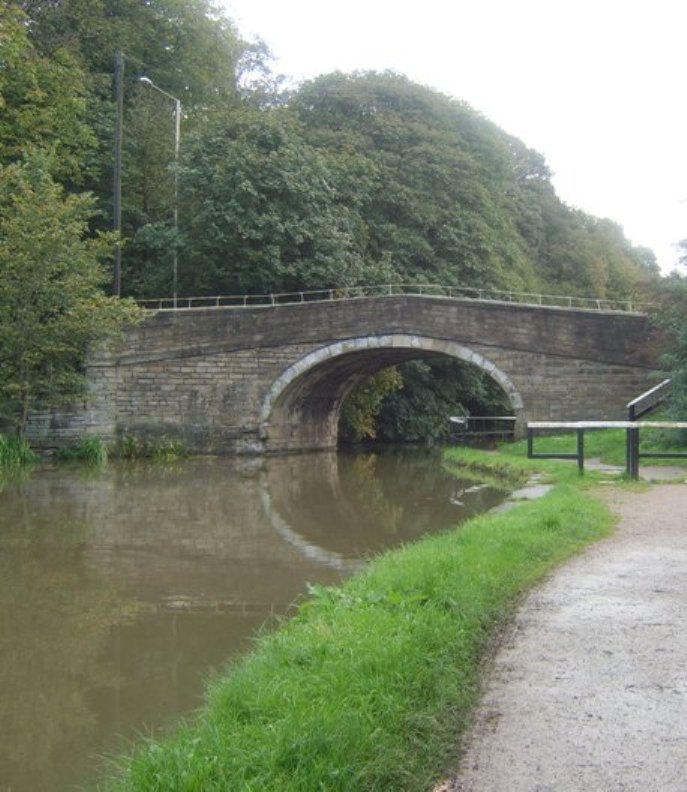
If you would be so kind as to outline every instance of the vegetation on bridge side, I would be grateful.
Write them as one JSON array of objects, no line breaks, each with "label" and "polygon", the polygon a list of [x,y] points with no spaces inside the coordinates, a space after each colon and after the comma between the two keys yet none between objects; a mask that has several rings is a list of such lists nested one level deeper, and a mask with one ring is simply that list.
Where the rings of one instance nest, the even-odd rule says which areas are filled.
[{"label": "vegetation on bridge side", "polygon": [[[458,740],[478,694],[481,663],[493,637],[521,594],[553,566],[610,530],[612,519],[604,507],[579,489],[564,482],[539,501],[522,505],[504,513],[483,515],[456,529],[378,557],[363,573],[337,588],[313,587],[311,598],[300,606],[297,615],[274,632],[261,636],[251,654],[237,661],[211,683],[205,707],[193,722],[182,725],[173,737],[140,745],[131,757],[120,761],[105,790],[182,790],[346,790],[427,790],[455,763]],[[500,480],[521,478],[528,465],[505,457],[450,451],[452,466],[464,459],[473,467],[489,468]],[[547,465],[552,477],[572,466]]]}]

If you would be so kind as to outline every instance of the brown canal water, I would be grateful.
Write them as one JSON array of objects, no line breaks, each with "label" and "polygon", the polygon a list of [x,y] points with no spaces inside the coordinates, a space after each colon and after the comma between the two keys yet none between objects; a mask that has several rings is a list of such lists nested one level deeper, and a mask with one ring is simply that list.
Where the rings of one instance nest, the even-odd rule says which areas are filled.
[{"label": "brown canal water", "polygon": [[283,614],[307,589],[307,582],[334,584],[363,566],[365,557],[451,526],[502,501],[505,493],[454,478],[442,470],[439,453],[405,450],[379,453],[324,453],[255,460],[204,458],[164,464],[110,465],[100,472],[61,468],[37,471],[24,481],[0,485],[0,792],[58,792],[96,784],[104,756],[123,750],[137,735],[159,733],[200,704],[206,676],[249,647],[252,635],[275,614]]}]

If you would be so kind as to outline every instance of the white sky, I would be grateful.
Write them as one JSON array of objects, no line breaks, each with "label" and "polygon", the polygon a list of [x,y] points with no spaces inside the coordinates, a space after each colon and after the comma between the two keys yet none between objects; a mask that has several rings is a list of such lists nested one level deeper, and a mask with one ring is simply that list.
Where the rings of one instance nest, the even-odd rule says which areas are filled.
[{"label": "white sky", "polygon": [[619,223],[632,243],[654,249],[664,273],[672,269],[676,258],[674,243],[687,236],[687,101],[685,97],[687,5],[683,0],[429,0],[349,0],[337,3],[325,0],[220,0],[244,37],[264,39],[275,57],[273,69],[296,81],[337,70],[392,70],[467,102],[506,130],[546,156],[559,196],[570,205]]}]

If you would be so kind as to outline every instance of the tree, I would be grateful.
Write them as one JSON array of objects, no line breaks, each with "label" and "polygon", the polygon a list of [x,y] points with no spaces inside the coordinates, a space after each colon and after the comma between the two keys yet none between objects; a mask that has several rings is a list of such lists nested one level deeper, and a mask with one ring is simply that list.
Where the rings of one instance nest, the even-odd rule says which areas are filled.
[{"label": "tree", "polygon": [[687,239],[684,239],[677,243],[678,259],[678,264],[683,267],[687,267]]},{"label": "tree", "polygon": [[[674,272],[670,277],[665,279],[654,292],[654,306],[651,310],[651,316],[654,324],[661,332],[661,355],[660,360],[662,375],[671,379],[670,399],[668,406],[668,414],[674,420],[684,421],[687,416],[687,279]],[[680,441],[684,443],[687,439],[685,432],[680,432]],[[677,439],[672,432],[669,439],[672,443]]]},{"label": "tree", "polygon": [[374,440],[377,436],[377,420],[385,399],[389,395],[397,391],[403,387],[403,379],[398,367],[392,366],[381,370],[370,377],[353,390],[344,403],[341,414],[339,428],[339,438],[348,442],[358,442],[364,440]]},{"label": "tree", "polygon": [[6,165],[21,158],[26,152],[37,146],[54,151],[49,164],[56,179],[69,183],[83,183],[92,164],[96,138],[87,122],[86,81],[85,75],[69,51],[63,48],[57,48],[50,58],[43,57],[31,43],[25,18],[20,9],[5,0],[0,0],[0,16],[2,23],[0,30],[0,164]]},{"label": "tree", "polygon": [[89,195],[69,195],[50,177],[51,164],[47,155],[35,151],[23,162],[0,167],[0,419],[13,427],[18,436],[23,435],[31,412],[67,405],[82,396],[85,390],[84,367],[89,345],[111,335],[126,323],[136,320],[140,313],[133,304],[104,296],[100,289],[108,277],[98,262],[111,250],[112,240],[103,237],[88,238],[88,224],[94,213],[94,201]]},{"label": "tree", "polygon": [[211,108],[239,106],[243,102],[256,103],[269,102],[274,91],[267,69],[268,52],[263,44],[244,41],[218,4],[210,0],[65,0],[54,2],[23,0],[22,4],[28,16],[27,34],[37,54],[51,63],[63,52],[80,65],[86,77],[88,118],[98,145],[85,185],[97,195],[104,214],[95,221],[99,228],[111,228],[113,147],[115,119],[112,80],[116,50],[125,52],[122,220],[124,292],[141,297],[171,293],[170,250],[181,245],[172,225],[173,123],[169,118],[171,102],[140,83],[140,76],[147,76],[168,93],[179,98],[183,105],[182,141]]},{"label": "tree", "polygon": [[197,293],[234,293],[283,291],[347,286],[383,280],[388,274],[383,265],[374,267],[363,258],[365,230],[355,203],[344,199],[344,189],[355,165],[330,152],[317,149],[305,142],[299,123],[280,108],[262,110],[247,107],[217,113],[191,134],[184,147],[184,166],[181,176],[183,209],[182,222],[186,244],[180,276],[185,290]]},{"label": "tree", "polygon": [[511,185],[510,156],[504,135],[492,124],[464,104],[416,84],[397,74],[334,74],[321,77],[303,85],[288,105],[302,122],[311,145],[366,159],[371,180],[362,193],[356,193],[365,227],[365,257],[367,261],[390,260],[398,278],[407,281],[519,288],[533,286],[534,273],[508,208],[506,196]]},{"label": "tree", "polygon": [[236,101],[239,91],[238,80],[246,58],[252,69],[259,68],[262,46],[243,42],[229,18],[210,0],[62,0],[55,2],[40,0],[23,0],[31,23],[31,36],[39,51],[50,58],[59,49],[67,48],[78,58],[89,75],[97,79],[100,74],[106,77],[104,89],[109,90],[114,55],[117,50],[124,50],[134,71],[130,78],[144,72],[171,93],[180,97],[189,109]]},{"label": "tree", "polygon": [[430,443],[447,440],[450,433],[448,417],[452,415],[507,415],[513,411],[507,396],[497,383],[475,366],[448,358],[410,361],[381,371],[356,387],[345,401],[341,416],[339,435],[345,441],[357,441],[369,439],[391,442],[413,442]]},{"label": "tree", "polygon": [[653,253],[643,248],[634,248],[625,237],[621,227],[609,220],[593,217],[581,211],[564,207],[555,196],[555,202],[543,210],[546,218],[545,243],[541,250],[540,268],[550,285],[559,292],[617,299],[625,299],[635,297],[660,275]]},{"label": "tree", "polygon": [[389,395],[385,400],[378,418],[378,438],[393,442],[410,442],[432,443],[448,440],[450,433],[449,416],[454,415],[507,415],[512,413],[512,406],[507,396],[498,384],[476,366],[448,358],[409,361],[399,366],[404,384],[402,389]]}]

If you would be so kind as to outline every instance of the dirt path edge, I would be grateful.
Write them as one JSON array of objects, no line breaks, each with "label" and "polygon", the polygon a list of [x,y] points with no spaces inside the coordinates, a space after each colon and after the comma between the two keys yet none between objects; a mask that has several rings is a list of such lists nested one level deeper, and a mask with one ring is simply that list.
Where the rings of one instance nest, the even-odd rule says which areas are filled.
[{"label": "dirt path edge", "polygon": [[524,599],[511,626],[505,630],[485,679],[485,691],[466,742],[457,776],[441,786],[442,792],[622,792],[629,790],[686,792],[687,769],[687,484],[656,485],[641,493],[615,487],[602,495],[618,519],[616,532],[554,572]]}]

